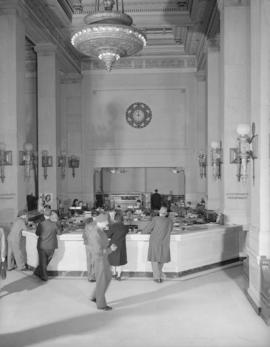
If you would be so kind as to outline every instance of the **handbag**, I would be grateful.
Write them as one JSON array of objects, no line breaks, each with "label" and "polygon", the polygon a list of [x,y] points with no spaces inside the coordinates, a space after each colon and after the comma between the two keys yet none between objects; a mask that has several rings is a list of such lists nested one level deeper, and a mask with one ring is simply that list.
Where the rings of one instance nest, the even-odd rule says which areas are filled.
[{"label": "handbag", "polygon": [[1,279],[4,279],[2,280],[6,279],[7,265],[6,261],[1,261],[0,268],[0,275]]}]

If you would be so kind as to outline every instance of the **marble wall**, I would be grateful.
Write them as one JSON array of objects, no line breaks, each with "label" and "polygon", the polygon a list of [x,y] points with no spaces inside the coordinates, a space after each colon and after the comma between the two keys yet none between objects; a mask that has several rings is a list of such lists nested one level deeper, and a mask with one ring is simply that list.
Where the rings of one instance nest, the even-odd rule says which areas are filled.
[{"label": "marble wall", "polygon": [[[82,79],[80,88],[80,83],[68,83],[62,84],[62,108],[61,117],[66,118],[66,146],[69,152],[73,151],[81,155],[81,166],[75,179],[70,179],[67,186],[66,198],[78,195],[85,200],[92,201],[93,197],[93,182],[94,168],[103,167],[185,167],[187,182],[186,192],[190,200],[198,200],[205,191],[205,186],[200,181],[198,163],[198,151],[205,148],[205,128],[201,126],[205,119],[205,86],[203,81],[199,83],[194,73],[173,73],[138,71],[135,75],[134,71],[114,71],[110,74],[103,72],[85,72]],[[126,119],[126,110],[134,102],[142,102],[148,105],[152,112],[152,119],[149,125],[140,129],[135,128],[129,125]]]}]

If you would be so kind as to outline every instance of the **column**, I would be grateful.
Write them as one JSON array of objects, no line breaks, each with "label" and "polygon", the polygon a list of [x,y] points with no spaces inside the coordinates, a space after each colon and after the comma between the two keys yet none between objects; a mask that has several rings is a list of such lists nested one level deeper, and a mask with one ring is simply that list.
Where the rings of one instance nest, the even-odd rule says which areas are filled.
[{"label": "column", "polygon": [[[50,43],[42,43],[35,46],[38,62],[38,141],[39,163],[39,194],[45,193],[52,194],[53,198],[51,205],[54,210],[57,206],[57,148],[59,136],[57,136],[59,132],[57,117],[58,106],[57,99],[59,89],[59,85],[57,71],[56,46]],[[47,177],[44,176],[44,169],[41,164],[42,162],[42,151],[48,151],[49,156],[53,156],[53,166],[47,169]]]},{"label": "column", "polygon": [[243,224],[247,229],[249,210],[250,197],[248,184],[245,185],[237,181],[237,169],[235,164],[230,164],[229,149],[236,147],[237,137],[236,128],[239,123],[250,123],[250,47],[249,40],[250,36],[249,17],[249,1],[228,0],[219,2],[220,10],[220,20],[221,32],[220,36],[221,58],[220,62],[221,80],[221,116],[223,120],[221,125],[223,136],[224,157],[223,172],[224,205],[225,223]]},{"label": "column", "polygon": [[221,127],[222,119],[220,111],[220,52],[219,47],[216,42],[209,41],[207,53],[207,92],[207,132],[208,164],[207,187],[207,191],[208,201],[207,205],[208,209],[217,210],[223,210],[223,198],[222,194],[223,172],[221,170],[221,178],[219,179],[214,178],[212,173],[211,158],[211,142],[219,142],[223,139],[223,135],[221,132]]},{"label": "column", "polygon": [[251,28],[250,26],[251,42],[251,122],[255,123],[258,136],[258,157],[255,161],[256,168],[255,173],[255,184],[251,186],[251,213],[249,233],[248,251],[249,267],[249,283],[248,294],[259,310],[261,308],[264,319],[270,323],[270,288],[264,292],[265,285],[260,268],[260,261],[265,257],[270,259],[270,194],[269,139],[270,128],[269,123],[270,91],[270,73],[269,69],[270,49],[269,37],[270,33],[270,5],[269,1],[263,0],[250,1],[250,12]]},{"label": "column", "polygon": [[24,122],[24,84],[25,68],[24,64],[25,50],[25,28],[23,20],[23,9],[20,1],[1,1],[0,6],[0,69],[1,73],[0,84],[0,141],[5,143],[6,149],[12,151],[13,166],[5,166],[5,179],[3,184],[0,180],[0,221],[1,225],[9,225],[16,215],[19,209],[26,207],[26,195],[23,174],[23,168],[18,166],[18,151],[22,150],[27,134],[26,122]]}]

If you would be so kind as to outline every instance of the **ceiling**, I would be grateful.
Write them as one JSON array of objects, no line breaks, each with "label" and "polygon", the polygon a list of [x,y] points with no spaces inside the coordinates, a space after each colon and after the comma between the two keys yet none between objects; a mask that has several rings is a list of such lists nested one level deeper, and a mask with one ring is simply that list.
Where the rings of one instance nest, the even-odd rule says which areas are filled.
[{"label": "ceiling", "polygon": [[[167,64],[174,64],[176,59],[183,59],[183,57],[191,57],[196,61],[195,65],[197,71],[205,70],[206,52],[209,41],[218,45],[219,35],[219,13],[216,0],[124,0],[124,11],[133,18],[133,24],[137,27],[145,32],[147,36],[147,46],[132,59],[151,59],[152,63],[159,60],[167,60]],[[47,16],[46,25],[51,22],[51,35],[61,43],[61,47],[71,56],[66,59],[73,60],[73,66],[92,60],[90,58],[81,55],[70,45],[70,38],[72,33],[82,27],[84,16],[94,11],[94,6],[95,0],[42,0],[37,0],[34,2],[29,0],[25,0],[28,7],[33,13],[37,10],[43,13],[42,19],[44,22],[44,10],[46,9]],[[31,31],[29,26],[30,37],[37,35],[36,30]]]}]

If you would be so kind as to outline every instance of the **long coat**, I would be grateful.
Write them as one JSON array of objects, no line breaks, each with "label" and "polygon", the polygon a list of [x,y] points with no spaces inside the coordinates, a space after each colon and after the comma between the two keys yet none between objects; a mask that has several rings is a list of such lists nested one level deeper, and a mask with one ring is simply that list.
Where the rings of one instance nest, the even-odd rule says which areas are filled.
[{"label": "long coat", "polygon": [[87,241],[92,255],[94,259],[94,265],[96,281],[96,286],[92,294],[92,298],[96,299],[96,303],[98,308],[103,308],[107,306],[106,298],[105,297],[105,293],[110,283],[112,277],[111,268],[108,259],[108,255],[111,251],[109,247],[109,241],[107,236],[104,231],[95,226],[96,227],[91,228],[91,232],[88,234]]},{"label": "long coat", "polygon": [[22,243],[22,231],[26,229],[26,225],[24,219],[18,217],[14,222],[8,235],[8,269],[11,269],[14,265],[14,259],[15,257],[16,264],[18,269],[22,269],[25,265],[25,261],[26,261]]},{"label": "long coat", "polygon": [[153,218],[151,222],[145,227],[144,232],[151,233],[149,241],[148,257],[148,261],[166,263],[171,261],[170,253],[170,234],[173,228],[173,223],[171,219],[166,217],[157,216]]},{"label": "long coat", "polygon": [[5,258],[6,256],[6,240],[5,236],[4,229],[0,227],[0,261],[1,263],[1,258]]},{"label": "long coat", "polygon": [[113,266],[119,266],[127,264],[127,260],[126,241],[126,235],[129,231],[128,226],[123,224],[124,223],[115,223],[111,225],[110,224],[109,230],[107,234],[110,239],[111,239],[110,244],[114,244],[117,246],[117,250],[108,255],[109,263]]}]

